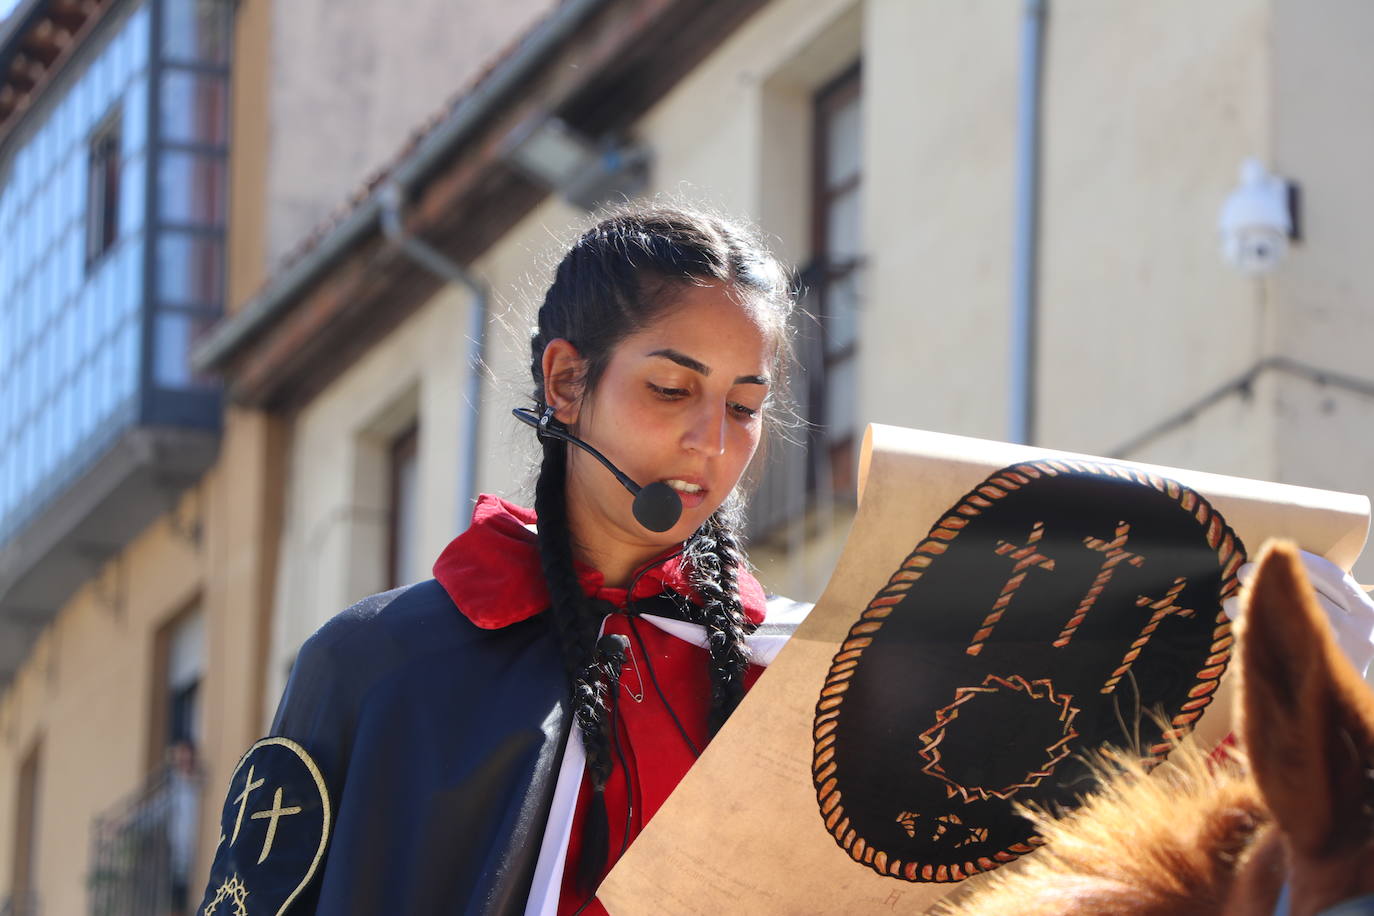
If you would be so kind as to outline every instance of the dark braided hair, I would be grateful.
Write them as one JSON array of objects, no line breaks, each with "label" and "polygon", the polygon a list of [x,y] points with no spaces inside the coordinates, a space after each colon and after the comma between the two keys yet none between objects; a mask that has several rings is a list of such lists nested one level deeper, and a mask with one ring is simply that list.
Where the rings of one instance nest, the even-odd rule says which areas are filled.
[{"label": "dark braided hair", "polygon": [[725,519],[726,514],[718,510],[688,543],[687,556],[691,562],[693,586],[704,601],[701,614],[706,630],[710,664],[711,699],[708,726],[712,737],[739,703],[744,693],[744,677],[749,658],[744,638],[748,628],[737,592],[737,570],[744,566],[744,557],[733,528]]},{"label": "dark braided hair", "polygon": [[[578,239],[564,257],[545,296],[531,340],[531,366],[537,410],[545,411],[542,357],[550,341],[563,338],[575,345],[583,364],[577,388],[583,399],[594,391],[618,344],[671,310],[685,286],[716,282],[732,293],[773,339],[775,385],[766,409],[780,402],[789,352],[787,328],[793,297],[785,274],[771,254],[746,231],[721,218],[675,207],[655,205],[625,209],[607,216]],[[541,565],[550,596],[552,622],[570,685],[574,718],[581,732],[594,794],[583,836],[577,880],[586,891],[594,887],[606,865],[608,831],[604,789],[612,769],[609,716],[596,653],[597,634],[605,610],[584,596],[574,565],[567,509],[567,445],[545,438],[535,500]],[[709,731],[713,736],[742,698],[748,654],[744,637],[747,629],[737,590],[737,574],[746,565],[737,534],[739,498],[733,495],[684,545],[693,585],[704,604],[696,612],[708,633],[710,702]]]}]

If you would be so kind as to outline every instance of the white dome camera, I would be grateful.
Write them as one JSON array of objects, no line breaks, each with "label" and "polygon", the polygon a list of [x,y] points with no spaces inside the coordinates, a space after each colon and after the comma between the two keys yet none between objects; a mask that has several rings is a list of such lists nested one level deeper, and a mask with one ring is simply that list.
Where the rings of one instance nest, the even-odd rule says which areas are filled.
[{"label": "white dome camera", "polygon": [[1258,160],[1249,157],[1241,165],[1239,186],[1229,194],[1221,210],[1219,221],[1223,255],[1227,261],[1245,273],[1256,274],[1270,271],[1285,257],[1294,233],[1294,226],[1290,203],[1290,185],[1288,181],[1269,173]]}]

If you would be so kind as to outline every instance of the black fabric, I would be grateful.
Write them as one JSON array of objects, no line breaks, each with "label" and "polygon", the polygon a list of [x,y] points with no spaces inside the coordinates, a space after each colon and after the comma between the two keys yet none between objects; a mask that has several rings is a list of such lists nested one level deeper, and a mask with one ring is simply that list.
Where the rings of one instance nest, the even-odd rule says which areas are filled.
[{"label": "black fabric", "polygon": [[[272,727],[272,734],[290,738],[307,750],[324,776],[336,815],[322,868],[291,907],[290,913],[365,914],[506,914],[523,912],[570,723],[562,664],[543,615],[499,630],[479,630],[460,613],[438,583],[431,580],[366,599],[331,620],[302,646]],[[203,910],[227,875],[212,874]]]},{"label": "black fabric", "polygon": [[[302,646],[270,731],[299,745],[317,766],[327,787],[333,820],[324,860],[288,909],[289,914],[521,914],[526,904],[571,721],[564,668],[545,614],[496,630],[482,630],[467,620],[435,580],[366,598],[329,621]],[[274,856],[245,870],[261,843],[235,855],[226,839],[218,851],[200,914],[226,886],[265,890],[257,899],[282,898],[300,879],[299,865],[278,876],[273,865],[310,859],[310,855]],[[767,629],[790,633],[810,606],[770,599]],[[635,602],[632,613],[681,616],[673,595]],[[225,805],[221,831],[230,836],[245,775],[235,774]],[[256,797],[246,816],[271,802]]]}]

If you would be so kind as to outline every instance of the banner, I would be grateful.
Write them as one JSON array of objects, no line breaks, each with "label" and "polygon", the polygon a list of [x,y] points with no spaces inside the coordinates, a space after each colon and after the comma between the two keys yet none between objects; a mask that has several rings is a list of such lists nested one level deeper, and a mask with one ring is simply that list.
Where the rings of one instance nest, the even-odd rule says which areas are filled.
[{"label": "banner", "polygon": [[1194,728],[1209,743],[1229,732],[1228,671],[1232,636],[1220,603],[1240,590],[1235,570],[1269,537],[1286,537],[1348,569],[1364,547],[1371,507],[1366,497],[1130,463],[893,427],[871,426],[866,434],[860,463],[858,512],[838,565],[814,610],[602,886],[598,896],[612,913],[702,914],[920,911],[954,889],[1033,851],[1041,841],[1015,811],[1016,803],[1069,804],[1093,786],[1080,755],[1104,744],[1129,747],[1161,761],[1174,740]]}]

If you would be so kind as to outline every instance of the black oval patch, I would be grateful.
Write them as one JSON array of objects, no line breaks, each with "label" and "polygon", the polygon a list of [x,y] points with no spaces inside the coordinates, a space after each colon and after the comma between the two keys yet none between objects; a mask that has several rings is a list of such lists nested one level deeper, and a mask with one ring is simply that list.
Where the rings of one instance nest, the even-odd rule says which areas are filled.
[{"label": "black oval patch", "polygon": [[240,760],[234,772],[221,817],[220,835],[204,900],[197,912],[203,916],[242,916],[249,913],[282,916],[312,881],[323,859],[331,831],[332,813],[328,790],[318,765],[301,745],[284,737],[267,737],[256,742]]},{"label": "black oval patch", "polygon": [[1204,498],[1179,483],[1119,465],[1054,460],[1022,463],[994,473],[941,518],[864,611],[835,656],[817,706],[813,773],[821,816],[837,843],[855,860],[884,875],[911,881],[953,882],[1016,859],[1042,842],[1013,808],[1016,802],[1068,806],[1093,786],[1081,753],[1106,744],[1137,748],[1159,761],[1206,708],[1230,657],[1230,624],[1219,605],[1240,588],[1235,572],[1246,559],[1242,542]]}]

